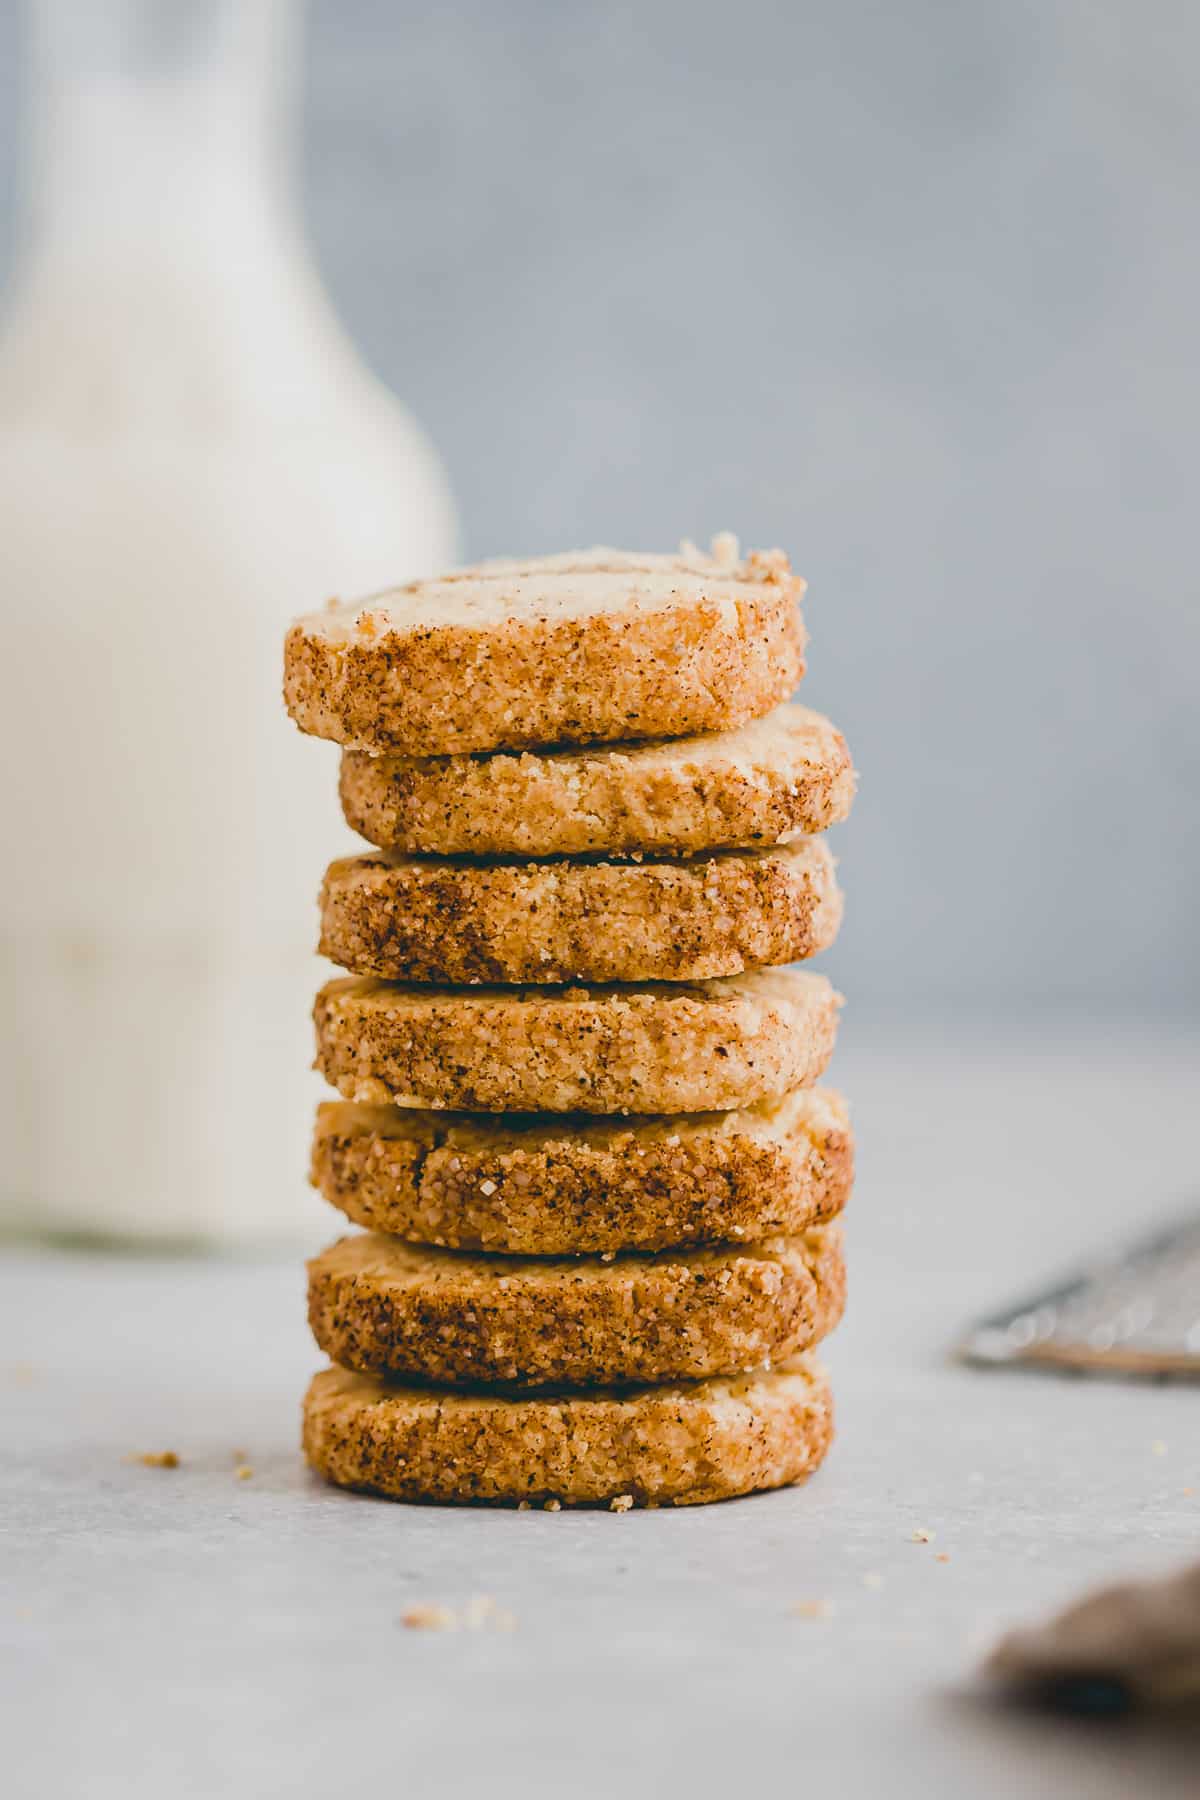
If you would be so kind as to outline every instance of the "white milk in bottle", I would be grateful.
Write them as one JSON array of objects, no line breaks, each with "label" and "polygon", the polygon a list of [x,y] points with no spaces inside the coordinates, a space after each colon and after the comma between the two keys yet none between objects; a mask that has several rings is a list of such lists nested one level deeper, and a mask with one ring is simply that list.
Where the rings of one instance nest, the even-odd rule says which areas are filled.
[{"label": "white milk in bottle", "polygon": [[308,1008],[324,971],[314,955],[316,891],[324,863],[348,845],[335,800],[337,751],[301,738],[281,709],[281,642],[289,618],[335,594],[366,592],[453,561],[453,518],[441,472],[419,431],[355,358],[317,285],[289,211],[283,143],[293,18],[286,0],[40,0],[31,17],[32,189],[28,238],[0,332],[0,587],[7,868],[0,889],[2,1213],[6,1225],[122,1239],[251,1241],[292,1236],[304,1230],[306,1139],[316,1096]]}]

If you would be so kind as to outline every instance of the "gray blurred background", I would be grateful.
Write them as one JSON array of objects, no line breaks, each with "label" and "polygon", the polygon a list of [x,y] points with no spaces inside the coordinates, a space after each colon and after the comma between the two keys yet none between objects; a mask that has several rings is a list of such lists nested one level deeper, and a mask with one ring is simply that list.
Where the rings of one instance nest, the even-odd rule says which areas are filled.
[{"label": "gray blurred background", "polygon": [[[832,965],[860,1017],[980,1021],[1194,1017],[1200,1009],[1198,776],[1196,478],[1200,12],[1184,0],[1049,0],[1008,4],[644,0],[636,6],[509,0],[317,0],[310,9],[303,165],[305,210],[326,282],[366,357],[422,419],[449,464],[471,555],[608,542],[656,548],[730,527],[749,545],[783,544],[811,583],[812,671],[804,697],[832,713],[849,735],[863,779],[853,826],[839,835],[850,913]],[[14,249],[20,9],[0,0],[0,279]]]}]

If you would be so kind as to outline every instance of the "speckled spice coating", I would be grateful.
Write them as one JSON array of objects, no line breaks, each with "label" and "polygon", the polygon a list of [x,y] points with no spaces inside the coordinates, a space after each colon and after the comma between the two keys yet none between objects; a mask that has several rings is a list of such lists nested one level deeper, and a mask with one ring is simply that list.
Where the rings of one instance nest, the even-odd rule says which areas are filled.
[{"label": "speckled spice coating", "polygon": [[836,936],[843,908],[832,855],[822,838],[806,838],[792,845],[769,850],[731,851],[691,859],[488,862],[409,857],[382,851],[336,861],[327,870],[320,897],[320,952],[337,964],[358,974],[429,983],[537,983],[701,980],[804,959],[828,947]]},{"label": "speckled spice coating", "polygon": [[344,751],[339,785],[347,823],[374,845],[419,854],[559,855],[609,851],[688,851],[776,844],[825,829],[847,816],[855,793],[855,774],[845,739],[826,718],[799,705],[784,706],[736,731],[671,741],[574,749],[417,758]]},{"label": "speckled spice coating", "polygon": [[839,1094],[812,1087],[749,1110],[639,1120],[544,1116],[526,1120],[330,1102],[319,1107],[312,1151],[312,1178],[326,1199],[359,1225],[417,1242],[518,1255],[571,1255],[726,1242],[749,1242],[800,1232],[839,1214],[853,1182],[854,1147],[848,1114]]},{"label": "speckled spice coating", "polygon": [[601,1392],[507,1398],[483,1393],[435,1391],[391,1385],[334,1368],[316,1375],[304,1402],[303,1448],[311,1467],[336,1484],[410,1501],[600,1505],[631,1498],[636,1505],[705,1503],[800,1482],[818,1467],[833,1437],[832,1399],[824,1372],[815,1360],[801,1356],[786,1367],[730,1381],[721,1379],[616,1394]]},{"label": "speckled spice coating", "polygon": [[498,1258],[416,1246],[371,1233],[345,1238],[309,1262],[309,1322],[318,1345],[336,1364],[362,1372],[444,1384],[499,1383],[521,1387],[651,1383],[747,1372],[814,1346],[836,1325],[844,1306],[845,1276],[840,1226],[830,1225],[753,1246],[623,1256],[614,1260]]},{"label": "speckled spice coating", "polygon": [[285,638],[284,696],[289,712],[301,729],[352,747],[420,756],[568,742],[678,736],[736,726],[770,711],[791,693],[804,671],[804,633],[797,606],[804,587],[779,551],[718,560],[689,549],[676,556],[638,556],[602,549],[531,561],[486,564],[299,619]]},{"label": "speckled spice coating", "polygon": [[631,1113],[727,1110],[754,1104],[816,1081],[833,1053],[840,998],[825,978],[802,970],[768,970],[706,982],[582,988],[425,988],[350,976],[327,983],[315,1000],[317,1067],[346,1099],[429,1108],[477,1111]]}]

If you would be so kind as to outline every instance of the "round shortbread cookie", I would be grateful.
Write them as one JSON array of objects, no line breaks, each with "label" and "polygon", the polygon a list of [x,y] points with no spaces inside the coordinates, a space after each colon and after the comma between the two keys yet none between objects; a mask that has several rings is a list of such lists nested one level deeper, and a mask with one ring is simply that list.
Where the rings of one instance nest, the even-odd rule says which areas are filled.
[{"label": "round shortbread cookie", "polygon": [[496,1257],[418,1246],[369,1232],[344,1238],[308,1263],[308,1317],[316,1342],[332,1361],[358,1372],[449,1384],[498,1383],[521,1387],[632,1384],[746,1372],[814,1346],[838,1323],[844,1303],[845,1275],[840,1226],[829,1225],[752,1246],[578,1259]]},{"label": "round shortbread cookie", "polygon": [[415,1242],[519,1255],[578,1255],[712,1243],[749,1242],[800,1232],[839,1214],[853,1182],[854,1145],[845,1102],[831,1090],[811,1087],[742,1111],[628,1120],[572,1116],[496,1117],[328,1102],[319,1106],[312,1150],[312,1180],[326,1199],[357,1224]]},{"label": "round shortbread cookie", "polygon": [[488,862],[419,858],[383,851],[336,861],[327,870],[320,897],[320,953],[357,974],[434,984],[615,982],[703,980],[802,960],[828,947],[835,939],[843,911],[833,855],[818,836],[776,849],[722,852],[695,859]]},{"label": "round shortbread cookie", "polygon": [[828,720],[803,706],[783,706],[739,730],[668,741],[574,749],[417,758],[344,751],[339,786],[346,821],[372,844],[418,854],[570,855],[631,850],[679,852],[776,844],[825,829],[847,816],[854,796],[855,773],[845,740]]},{"label": "round shortbread cookie", "polygon": [[756,553],[739,562],[735,539],[715,539],[712,558],[686,545],[677,556],[635,555],[604,549],[534,559],[487,562],[298,619],[286,638],[284,693],[289,712],[302,730],[357,748],[422,756],[568,742],[675,736],[736,726],[767,712],[788,696],[804,672],[804,634],[797,608],[804,587],[780,552]]},{"label": "round shortbread cookie", "polygon": [[424,988],[360,977],[337,978],[320,989],[314,1006],[318,1070],[349,1100],[425,1108],[496,1112],[660,1113],[731,1110],[813,1084],[833,1053],[840,997],[824,977],[806,971],[768,970],[705,982],[557,988]]},{"label": "round shortbread cookie", "polygon": [[623,1392],[504,1397],[480,1392],[448,1392],[394,1385],[333,1367],[315,1376],[304,1402],[303,1449],[310,1466],[334,1484],[408,1501],[597,1505],[698,1504],[801,1482],[819,1466],[833,1438],[832,1400],[824,1370],[812,1357],[800,1357],[768,1373]]}]

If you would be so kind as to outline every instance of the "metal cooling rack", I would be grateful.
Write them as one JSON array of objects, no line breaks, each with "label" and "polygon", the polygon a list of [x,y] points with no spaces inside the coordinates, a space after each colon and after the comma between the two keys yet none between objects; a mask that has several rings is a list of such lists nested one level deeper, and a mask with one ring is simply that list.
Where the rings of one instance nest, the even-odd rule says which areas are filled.
[{"label": "metal cooling rack", "polygon": [[1099,1260],[1044,1292],[988,1318],[972,1328],[958,1348],[961,1357],[976,1365],[1014,1365],[1102,1374],[1200,1379],[1200,1216],[1196,1214]]}]

